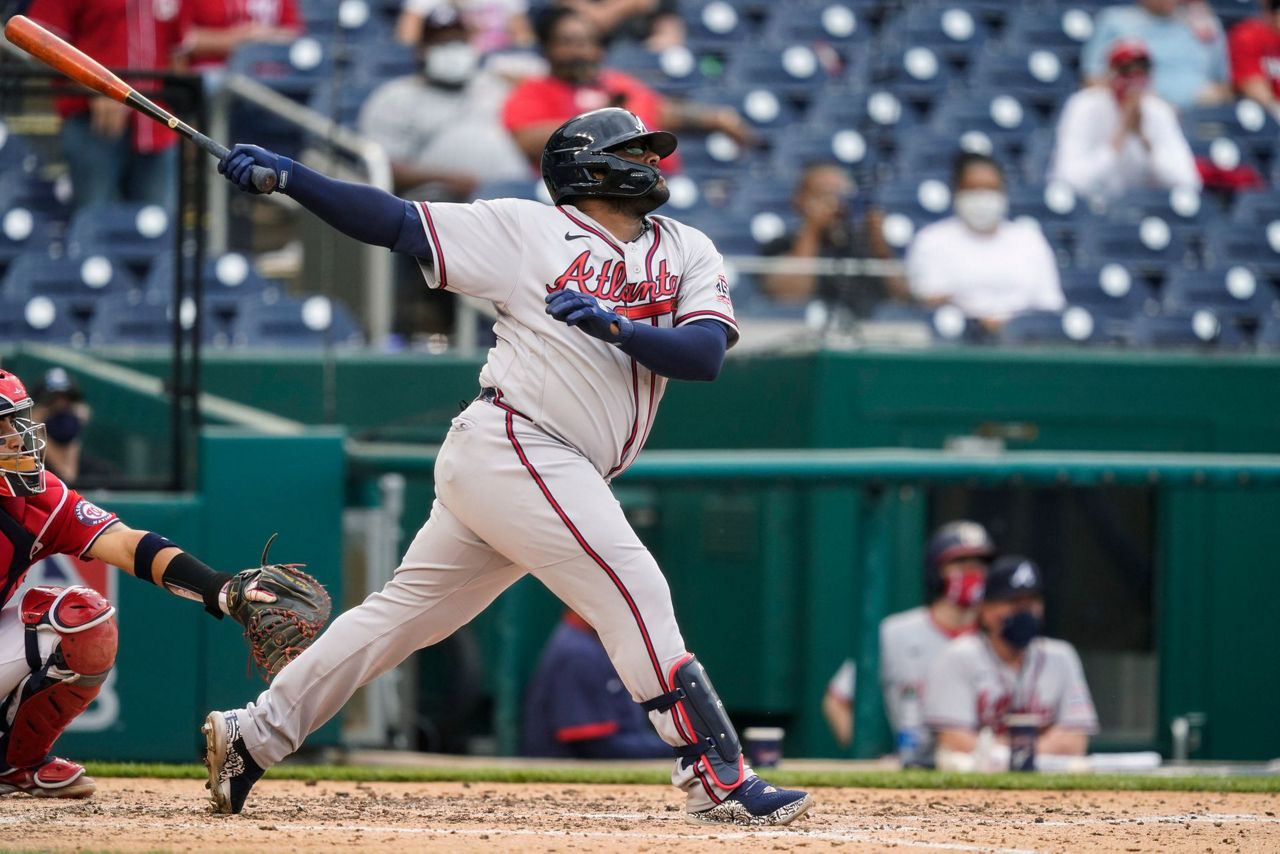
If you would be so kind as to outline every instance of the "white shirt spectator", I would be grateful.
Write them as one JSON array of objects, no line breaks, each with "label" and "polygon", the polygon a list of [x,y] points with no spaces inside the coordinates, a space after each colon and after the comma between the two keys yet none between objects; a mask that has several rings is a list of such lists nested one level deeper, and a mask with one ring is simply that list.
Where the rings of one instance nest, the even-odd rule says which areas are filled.
[{"label": "white shirt spectator", "polygon": [[1201,180],[1193,155],[1172,107],[1156,95],[1145,92],[1141,102],[1141,128],[1146,144],[1135,134],[1128,135],[1118,150],[1112,143],[1122,123],[1120,104],[1106,86],[1094,86],[1078,91],[1067,100],[1059,120],[1055,153],[1051,171],[1052,179],[1064,182],[1085,197],[1103,204],[1133,188],[1171,189],[1177,187],[1201,188]]},{"label": "white shirt spectator", "polygon": [[924,301],[943,299],[957,306],[969,317],[1001,322],[1020,312],[1037,309],[1058,310],[1065,304],[1054,254],[1037,223],[1032,219],[1005,220],[991,233],[977,233],[953,216],[925,227],[915,237],[906,255],[906,272],[912,296]]}]

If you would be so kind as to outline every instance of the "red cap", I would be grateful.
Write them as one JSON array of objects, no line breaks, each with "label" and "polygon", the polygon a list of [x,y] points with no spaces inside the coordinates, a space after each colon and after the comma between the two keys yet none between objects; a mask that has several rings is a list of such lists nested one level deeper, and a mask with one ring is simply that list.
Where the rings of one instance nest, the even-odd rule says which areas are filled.
[{"label": "red cap", "polygon": [[1120,39],[1112,44],[1108,57],[1109,67],[1114,68],[1136,61],[1146,60],[1147,64],[1151,62],[1151,56],[1144,42],[1136,39]]}]

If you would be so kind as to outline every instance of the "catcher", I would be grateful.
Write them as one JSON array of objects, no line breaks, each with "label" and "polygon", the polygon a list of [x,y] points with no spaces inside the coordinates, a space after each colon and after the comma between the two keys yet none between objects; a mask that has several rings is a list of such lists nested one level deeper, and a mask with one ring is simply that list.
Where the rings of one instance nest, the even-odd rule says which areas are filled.
[{"label": "catcher", "polygon": [[328,618],[331,601],[321,585],[293,565],[261,566],[232,575],[215,571],[159,534],[130,529],[116,515],[89,502],[44,467],[45,426],[31,419],[33,401],[18,376],[0,369],[0,795],[21,791],[37,797],[86,798],[97,788],[80,764],[50,755],[55,740],[95,699],[115,659],[118,637],[114,606],[99,593],[86,587],[33,587],[20,597],[14,596],[31,566],[52,553],[102,560],[182,597],[203,603],[205,610],[218,619],[228,614],[244,625],[254,660],[272,676],[312,641]]}]

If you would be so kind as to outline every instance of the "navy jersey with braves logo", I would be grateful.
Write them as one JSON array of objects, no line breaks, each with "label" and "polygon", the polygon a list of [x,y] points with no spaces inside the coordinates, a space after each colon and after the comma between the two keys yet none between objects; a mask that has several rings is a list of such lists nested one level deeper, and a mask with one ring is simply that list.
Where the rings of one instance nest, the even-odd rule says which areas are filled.
[{"label": "navy jersey with braves logo", "polygon": [[0,497],[0,607],[9,602],[31,565],[46,557],[56,554],[66,554],[83,557],[100,535],[117,520],[116,515],[99,507],[81,496],[57,477],[46,470],[43,475],[45,488],[40,494],[23,497]]},{"label": "navy jersey with braves logo", "polygon": [[698,230],[662,216],[647,216],[645,233],[629,243],[616,240],[602,226],[572,205],[553,207],[527,200],[504,199],[467,204],[421,203],[418,208],[434,258],[421,266],[428,285],[493,302],[499,315],[494,328],[497,340],[480,375],[481,385],[500,389],[506,402],[548,432],[580,450],[606,479],[614,477],[632,463],[648,437],[667,382],[618,349],[606,345],[546,315],[546,295],[567,288],[595,296],[604,306],[639,322],[667,328],[710,318],[725,324],[731,347],[739,337],[721,257],[710,240]]}]

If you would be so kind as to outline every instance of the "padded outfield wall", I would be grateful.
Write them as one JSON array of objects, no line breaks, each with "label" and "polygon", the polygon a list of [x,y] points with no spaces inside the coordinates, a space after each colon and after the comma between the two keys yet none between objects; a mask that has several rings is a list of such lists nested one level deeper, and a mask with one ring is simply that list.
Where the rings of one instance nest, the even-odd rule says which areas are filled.
[{"label": "padded outfield wall", "polygon": [[[1274,556],[1280,549],[1280,492],[1244,477],[1232,484],[1171,483],[1153,472],[1148,482],[1042,483],[932,482],[927,478],[818,487],[789,481],[658,482],[631,475],[617,481],[620,497],[668,573],[689,645],[708,663],[727,702],[742,721],[783,723],[790,754],[836,755],[817,711],[825,681],[846,655],[860,661],[857,755],[874,755],[888,744],[874,683],[874,626],[884,612],[920,601],[920,542],[931,524],[962,512],[990,522],[1004,546],[1036,555],[1051,573],[1050,630],[1080,646],[1109,729],[1103,746],[1168,748],[1168,721],[1187,712],[1205,716],[1198,757],[1267,758],[1280,754],[1280,737],[1266,719],[1280,704],[1280,687],[1261,674],[1278,672],[1271,617],[1280,591]],[[1253,357],[1080,352],[1032,353],[975,349],[900,353],[831,353],[734,359],[715,385],[673,384],[649,448],[938,448],[960,436],[1002,440],[1009,449],[1280,454],[1280,360]],[[443,357],[340,355],[328,383],[319,357],[206,354],[206,391],[315,426],[333,417],[350,437],[367,441],[438,442],[460,403],[475,394],[478,360]],[[558,607],[537,584],[525,582],[476,622],[500,748],[513,746],[520,691]],[[148,404],[102,388],[94,439],[101,452],[118,442],[138,448],[163,439],[163,415],[137,423]],[[410,467],[403,527],[407,538],[419,525],[430,500],[429,472]],[[346,477],[348,504],[366,501],[369,480],[386,467],[356,463]],[[111,353],[111,361],[160,378],[167,374],[167,357]],[[20,351],[4,363],[29,375],[47,361]],[[328,509],[312,522],[338,536]]]}]

